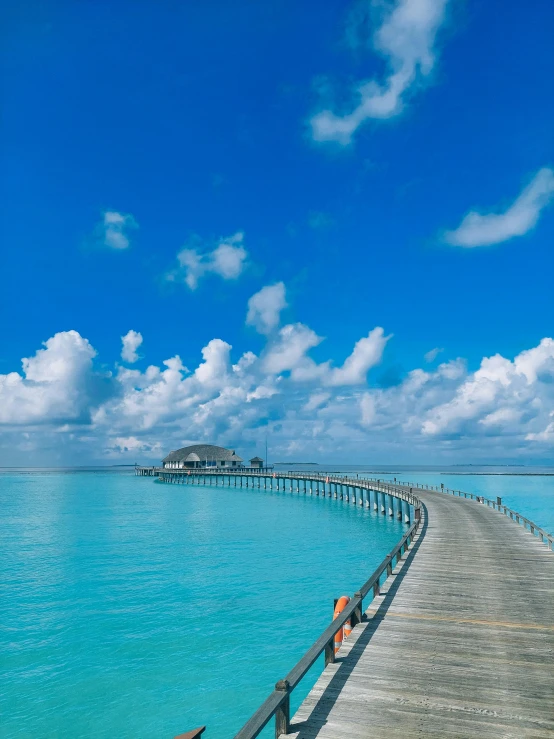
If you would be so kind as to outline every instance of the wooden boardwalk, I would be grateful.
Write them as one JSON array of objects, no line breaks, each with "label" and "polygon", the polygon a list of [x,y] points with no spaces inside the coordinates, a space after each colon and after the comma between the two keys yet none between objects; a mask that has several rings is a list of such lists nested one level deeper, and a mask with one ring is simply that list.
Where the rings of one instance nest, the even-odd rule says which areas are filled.
[{"label": "wooden boardwalk", "polygon": [[365,620],[356,626],[340,651],[337,662],[328,665],[291,722],[289,739],[399,739],[452,738],[552,739],[554,735],[554,553],[534,537],[495,510],[474,501],[419,489],[417,493],[425,507],[425,519],[412,547],[367,610]]}]

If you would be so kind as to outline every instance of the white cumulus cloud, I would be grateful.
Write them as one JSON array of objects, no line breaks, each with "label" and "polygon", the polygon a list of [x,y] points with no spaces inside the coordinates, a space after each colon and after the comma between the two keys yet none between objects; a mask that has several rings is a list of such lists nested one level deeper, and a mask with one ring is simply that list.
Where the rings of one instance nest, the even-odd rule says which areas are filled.
[{"label": "white cumulus cloud", "polygon": [[311,119],[312,135],[316,141],[334,141],[346,146],[350,143],[353,135],[364,122],[370,119],[384,119],[400,114],[407,94],[419,81],[430,74],[435,64],[435,40],[437,32],[444,20],[447,0],[400,0],[386,4],[373,0],[372,6],[385,9],[382,22],[373,36],[373,47],[387,60],[388,74],[382,84],[372,79],[356,84],[350,111],[341,116],[328,109],[320,111]]},{"label": "white cumulus cloud", "polygon": [[121,250],[129,248],[130,243],[130,233],[138,228],[138,224],[131,214],[123,214],[116,211],[104,211],[102,222],[98,225],[97,230],[98,239],[102,245],[115,249]]},{"label": "white cumulus cloud", "polygon": [[463,359],[444,362],[431,372],[415,367],[396,385],[383,389],[367,383],[366,372],[379,361],[389,339],[379,326],[357,342],[343,366],[335,367],[331,358],[318,363],[308,355],[323,340],[305,324],[289,324],[270,336],[260,356],[248,351],[233,359],[233,346],[218,337],[205,343],[191,372],[177,355],[141,370],[115,363],[111,372],[94,366],[96,351],[77,331],[60,332],[49,338],[37,352],[22,361],[22,371],[0,375],[0,458],[3,464],[24,463],[47,464],[64,449],[70,461],[77,459],[159,460],[167,450],[195,442],[217,443],[258,453],[266,432],[270,435],[273,458],[295,455],[297,459],[309,455],[317,461],[365,460],[370,449],[372,458],[399,462],[411,454],[448,461],[528,457],[540,459],[551,452],[554,442],[554,339],[548,338],[511,358],[496,354],[483,358],[476,372],[469,372]]},{"label": "white cumulus cloud", "polygon": [[[554,445],[554,420],[547,424],[543,430],[536,432],[530,432],[526,435],[525,439],[529,441],[535,441],[548,443]],[[554,411],[550,411],[549,417],[554,419],[554,415]]]},{"label": "white cumulus cloud", "polygon": [[361,417],[361,422],[363,426],[371,426],[376,417],[375,399],[368,391],[362,395],[360,403]]},{"label": "white cumulus cloud", "polygon": [[271,332],[279,324],[281,311],[287,306],[286,297],[286,290],[283,282],[279,282],[275,284],[266,286],[258,292],[251,296],[248,302],[248,310],[246,319],[246,323],[255,327],[258,332],[264,334]]},{"label": "white cumulus cloud", "polygon": [[369,332],[368,336],[361,339],[356,343],[352,353],[345,361],[342,367],[330,369],[326,382],[330,385],[351,385],[365,382],[368,371],[381,361],[384,349],[391,336],[384,337],[384,331],[381,327],[377,327]]},{"label": "white cumulus cloud", "polygon": [[248,254],[243,245],[244,235],[241,231],[231,236],[221,239],[217,246],[211,251],[203,251],[196,247],[192,246],[183,249],[177,254],[178,267],[166,274],[166,279],[170,281],[183,282],[192,290],[196,289],[201,278],[209,274],[215,274],[226,280],[237,279],[244,269]]},{"label": "white cumulus cloud", "polygon": [[58,423],[66,421],[81,422],[89,416],[89,392],[92,375],[92,361],[96,353],[88,341],[75,331],[58,332],[44,343],[44,348],[37,351],[34,356],[22,359],[23,375],[16,372],[0,375],[0,424],[22,425],[27,424]]},{"label": "white cumulus cloud", "polygon": [[263,367],[266,372],[277,374],[287,371],[295,370],[313,361],[306,356],[308,351],[319,344],[323,339],[316,334],[312,329],[301,323],[285,325],[279,332],[277,337],[269,347],[263,361]]},{"label": "white cumulus cloud", "polygon": [[142,454],[164,456],[166,452],[163,448],[160,442],[151,443],[133,436],[127,437],[116,437],[105,450],[106,456],[113,457],[117,457],[129,452],[137,454]]},{"label": "white cumulus cloud", "polygon": [[[497,427],[516,433],[525,427],[524,419],[543,417],[545,409],[549,411],[554,401],[554,390],[550,387],[554,379],[554,340],[545,337],[538,346],[520,353],[512,361],[497,354],[491,357],[483,358],[480,368],[457,387],[455,393],[445,402],[437,405],[428,411],[422,425],[422,433],[430,435],[471,432],[480,433],[477,424],[485,428]],[[542,391],[538,394],[539,387]]]},{"label": "white cumulus cloud", "polygon": [[451,245],[469,248],[497,244],[527,233],[536,226],[542,211],[552,200],[554,196],[554,171],[549,168],[543,168],[537,172],[530,183],[520,194],[508,209],[501,213],[482,214],[472,211],[466,215],[457,229],[453,231],[446,232],[444,238]]},{"label": "white cumulus cloud", "polygon": [[137,353],[137,350],[143,341],[142,333],[131,330],[126,335],[121,337],[122,345],[121,358],[128,363],[135,363],[139,357]]},{"label": "white cumulus cloud", "polygon": [[307,402],[304,406],[304,410],[308,412],[312,411],[323,406],[328,402],[332,395],[328,392],[314,392],[309,398]]}]

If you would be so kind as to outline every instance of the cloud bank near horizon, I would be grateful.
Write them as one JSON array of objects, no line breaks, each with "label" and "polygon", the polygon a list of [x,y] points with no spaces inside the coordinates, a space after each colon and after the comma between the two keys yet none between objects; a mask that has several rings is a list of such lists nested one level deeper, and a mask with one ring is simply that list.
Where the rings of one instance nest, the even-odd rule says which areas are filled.
[{"label": "cloud bank near horizon", "polygon": [[[0,451],[3,463],[14,464],[30,460],[53,464],[66,459],[120,461],[157,460],[168,450],[196,440],[257,450],[268,431],[274,458],[345,461],[386,458],[404,459],[415,454],[450,460],[463,455],[468,459],[544,457],[554,448],[554,341],[551,337],[509,359],[497,354],[484,358],[476,372],[470,372],[462,358],[445,361],[434,370],[412,369],[399,384],[382,389],[368,383],[367,376],[381,361],[390,338],[379,326],[360,339],[342,364],[315,361],[309,353],[324,340],[308,326],[300,323],[284,325],[269,336],[259,355],[249,351],[233,358],[231,345],[219,337],[211,340],[201,349],[202,360],[190,371],[178,355],[137,369],[116,364],[110,370],[98,362],[97,353],[89,341],[74,330],[58,332],[31,356],[22,360],[22,371],[0,375]],[[124,352],[133,364],[143,336],[133,331],[124,336]]]}]

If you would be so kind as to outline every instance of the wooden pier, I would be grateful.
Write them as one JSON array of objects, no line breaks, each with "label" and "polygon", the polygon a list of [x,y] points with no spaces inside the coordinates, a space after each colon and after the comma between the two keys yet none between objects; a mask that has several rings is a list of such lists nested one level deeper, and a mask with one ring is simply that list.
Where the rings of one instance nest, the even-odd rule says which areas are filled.
[{"label": "wooden pier", "polygon": [[401,563],[366,612],[366,620],[357,626],[339,654],[340,660],[327,667],[294,718],[286,736],[297,739],[323,739],[377,737],[384,739],[438,738],[554,738],[554,556],[541,542],[497,512],[475,502],[434,492],[418,493],[426,509],[426,519],[407,560]]},{"label": "wooden pier", "polygon": [[[383,515],[393,515],[411,524],[402,539],[350,601],[349,606],[334,620],[235,737],[253,739],[275,716],[275,736],[290,739],[474,739],[554,739],[554,559],[552,536],[501,502],[457,491],[431,490],[410,484],[301,473],[254,474],[240,473],[253,487],[276,486],[297,494],[325,495],[374,508]],[[325,654],[325,669],[291,721],[290,694],[320,655]],[[349,617],[355,627],[335,658],[332,648],[333,635]],[[238,477],[218,475],[222,484],[237,484]]]}]

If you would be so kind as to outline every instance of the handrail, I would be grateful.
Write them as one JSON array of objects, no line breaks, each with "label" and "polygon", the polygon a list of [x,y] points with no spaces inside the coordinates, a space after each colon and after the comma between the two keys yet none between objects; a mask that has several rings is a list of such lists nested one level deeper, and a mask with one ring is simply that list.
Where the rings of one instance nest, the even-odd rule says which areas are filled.
[{"label": "handrail", "polygon": [[153,470],[161,474],[191,477],[198,476],[229,477],[241,475],[248,477],[256,477],[272,479],[311,480],[321,482],[321,478],[325,478],[325,482],[343,485],[347,482],[352,481],[350,487],[386,493],[410,503],[412,505],[419,503],[419,499],[414,495],[412,489],[405,490],[399,485],[391,484],[387,481],[377,480],[378,486],[365,484],[371,481],[371,478],[354,478],[347,475],[337,476],[332,476],[328,473],[300,473],[268,472],[263,469],[204,468],[170,468],[138,466],[137,469],[144,469]]},{"label": "handrail", "polygon": [[531,534],[535,535],[536,531],[542,542],[546,541],[548,546],[551,547],[554,539],[553,534],[548,532],[518,512],[502,504],[500,498],[496,501],[484,497],[471,494],[465,494],[460,491],[451,491],[448,489],[443,489],[443,492],[466,497],[470,497],[480,503],[485,504],[489,507],[492,507],[510,518],[524,527],[529,526]]},{"label": "handrail", "polygon": [[382,478],[354,478],[350,475],[334,475],[328,472],[322,471],[299,472],[291,473],[280,472],[268,473],[263,470],[231,469],[170,469],[156,467],[150,468],[160,472],[181,474],[190,472],[195,475],[203,475],[253,474],[261,477],[274,475],[280,479],[306,479],[319,480],[324,477],[333,483],[341,483],[347,480],[355,480],[357,487],[368,488],[360,483],[367,482],[377,483],[379,488],[370,487],[381,492],[397,495],[407,488],[413,496],[413,490],[430,491],[438,492],[471,499],[495,509],[507,516],[516,523],[529,528],[530,533],[541,540],[550,550],[554,549],[554,534],[547,531],[520,513],[502,504],[499,497],[496,501],[476,494],[445,488],[443,484],[435,486],[426,486],[420,483],[397,481],[395,477],[393,482]]},{"label": "handrail", "polygon": [[[395,481],[394,485],[399,485],[405,487],[415,488],[423,491],[434,491],[470,499],[499,511],[524,527],[528,526],[531,534],[540,537],[541,541],[547,544],[548,548],[552,548],[554,540],[554,535],[536,524],[522,514],[502,504],[500,496],[495,500],[486,498],[477,494],[469,493],[444,487],[444,485],[438,486],[424,486],[419,483],[403,483]],[[367,478],[365,479],[376,480],[376,478]]]},{"label": "handrail", "polygon": [[[551,550],[554,540],[554,535],[548,532],[518,512],[502,504],[500,496],[495,501],[476,494],[463,492],[463,491],[445,488],[443,484],[439,486],[423,486],[423,484],[407,482],[396,482],[396,478],[393,484],[425,491],[434,491],[449,494],[460,497],[469,498],[497,510],[524,527],[528,526],[531,534],[540,537],[542,543],[546,543],[547,547]],[[375,478],[365,478],[371,480],[380,481]]]},{"label": "handrail", "polygon": [[275,736],[288,733],[290,729],[290,694],[299,683],[321,654],[325,652],[325,665],[335,662],[334,647],[334,636],[349,618],[353,627],[362,621],[363,607],[363,600],[372,589],[374,598],[380,593],[380,577],[386,571],[388,577],[392,572],[394,558],[398,562],[409,547],[419,527],[421,519],[416,517],[415,522],[398,543],[384,559],[360,589],[356,592],[342,612],[332,621],[294,667],[289,672],[285,678],[277,682],[275,688],[239,732],[235,735],[235,739],[255,739],[274,716],[276,720]]}]

